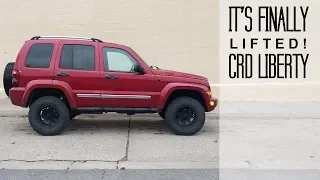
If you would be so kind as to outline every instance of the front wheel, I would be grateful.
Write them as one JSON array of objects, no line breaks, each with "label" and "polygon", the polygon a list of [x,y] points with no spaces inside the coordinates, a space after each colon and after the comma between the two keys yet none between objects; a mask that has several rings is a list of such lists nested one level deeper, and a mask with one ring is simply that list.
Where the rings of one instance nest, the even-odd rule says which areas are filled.
[{"label": "front wheel", "polygon": [[38,133],[45,136],[54,135],[60,134],[67,126],[68,123],[70,118],[70,113],[68,108],[66,104],[60,99],[56,97],[52,96],[45,96],[38,99],[31,105],[28,116],[31,127]]},{"label": "front wheel", "polygon": [[200,131],[204,125],[205,121],[205,111],[202,105],[196,99],[188,97],[181,97],[174,100],[169,104],[166,112],[165,115],[166,122],[170,130],[174,132],[175,134],[180,135],[193,135]]}]

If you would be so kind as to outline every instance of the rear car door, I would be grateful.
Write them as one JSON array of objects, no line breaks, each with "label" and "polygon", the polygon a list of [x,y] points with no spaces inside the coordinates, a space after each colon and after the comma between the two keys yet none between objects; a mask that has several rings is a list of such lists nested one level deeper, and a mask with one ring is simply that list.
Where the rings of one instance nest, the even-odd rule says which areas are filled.
[{"label": "rear car door", "polygon": [[[101,58],[101,84],[102,88],[101,95],[102,107],[121,108],[149,108],[153,107],[154,103],[154,97],[155,92],[154,85],[154,76],[150,70],[151,69],[147,69],[145,65],[140,63],[127,49],[121,47],[103,46],[103,44],[100,44]],[[146,72],[145,74],[140,74],[133,71],[133,65],[137,63],[141,64],[145,68]]]},{"label": "rear car door", "polygon": [[54,78],[56,80],[65,82],[71,87],[73,95],[76,100],[78,107],[99,107],[100,101],[100,86],[99,81],[100,77],[99,70],[99,65],[98,42],[88,42],[73,40],[69,40],[67,41],[61,41],[58,52],[57,60],[55,65]]}]

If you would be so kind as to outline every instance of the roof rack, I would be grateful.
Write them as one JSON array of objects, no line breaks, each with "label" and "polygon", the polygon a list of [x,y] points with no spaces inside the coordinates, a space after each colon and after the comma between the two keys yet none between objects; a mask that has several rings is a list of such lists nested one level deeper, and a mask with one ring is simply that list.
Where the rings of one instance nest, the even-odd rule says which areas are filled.
[{"label": "roof rack", "polygon": [[32,40],[39,40],[41,38],[57,38],[72,39],[78,39],[91,40],[95,42],[103,42],[102,40],[95,38],[81,37],[65,36],[35,36],[30,39]]}]

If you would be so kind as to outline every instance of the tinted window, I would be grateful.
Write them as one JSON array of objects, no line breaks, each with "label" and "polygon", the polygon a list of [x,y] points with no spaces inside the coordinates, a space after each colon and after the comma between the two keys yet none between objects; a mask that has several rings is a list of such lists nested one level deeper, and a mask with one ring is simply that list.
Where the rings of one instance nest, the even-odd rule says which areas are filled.
[{"label": "tinted window", "polygon": [[109,71],[126,72],[134,72],[133,70],[133,66],[136,62],[137,63],[133,57],[127,52],[123,50],[115,48],[105,48],[103,49],[104,63],[104,67],[105,71]]},{"label": "tinted window", "polygon": [[52,56],[54,45],[52,44],[36,43],[38,44],[33,44],[29,50],[29,51],[26,58],[25,65],[26,67],[35,68],[49,68]]},{"label": "tinted window", "polygon": [[85,70],[94,70],[95,68],[95,59],[94,46],[84,45],[64,45],[62,49],[61,55],[60,66],[61,69],[66,69]]}]

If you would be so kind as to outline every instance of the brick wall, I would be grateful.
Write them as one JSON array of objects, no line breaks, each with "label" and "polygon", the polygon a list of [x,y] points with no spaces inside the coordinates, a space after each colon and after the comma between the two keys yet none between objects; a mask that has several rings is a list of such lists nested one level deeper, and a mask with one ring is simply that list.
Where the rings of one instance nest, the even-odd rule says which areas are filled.
[{"label": "brick wall", "polygon": [[[131,1],[123,0],[111,1],[97,0],[93,1],[81,0],[67,0],[45,1],[41,0],[23,1],[1,0],[0,5],[0,65],[3,70],[6,63],[15,60],[18,51],[26,39],[28,39],[35,35],[58,35],[81,36],[95,37],[107,41],[125,44],[132,47],[149,64],[154,64],[164,69],[169,69],[198,74],[208,77],[212,83],[218,83],[219,79],[218,75],[219,61],[218,57],[219,49],[219,7],[218,0],[203,0],[199,1],[183,0],[135,0]],[[2,80],[3,71],[0,75]]]}]

